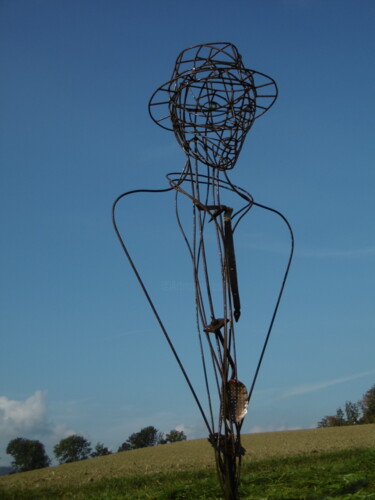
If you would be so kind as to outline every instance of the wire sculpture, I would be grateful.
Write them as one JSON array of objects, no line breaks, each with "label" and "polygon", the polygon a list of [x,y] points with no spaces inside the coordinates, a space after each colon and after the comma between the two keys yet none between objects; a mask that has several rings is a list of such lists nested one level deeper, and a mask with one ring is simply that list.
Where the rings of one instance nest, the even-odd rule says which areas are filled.
[{"label": "wire sculpture", "polygon": [[[241,430],[269,339],[292,260],[294,241],[292,229],[284,215],[272,208],[255,202],[250,193],[232,183],[227,172],[234,168],[246,137],[255,120],[269,110],[277,98],[277,87],[275,81],[267,75],[245,68],[237,49],[232,43],[210,43],[191,47],[181,52],[177,59],[171,79],[155,91],[149,102],[149,113],[154,122],[166,130],[172,131],[186,155],[186,163],[182,172],[173,172],[166,175],[170,187],[158,190],[144,189],[125,192],[114,201],[112,212],[113,222],[117,236],[151,308],[187,382],[208,430],[210,442],[214,450],[218,476],[224,497],[228,500],[237,498],[242,458],[245,452],[241,444]],[[192,262],[195,293],[195,310],[197,330],[202,360],[208,407],[206,411],[197,393],[132,259],[117,226],[115,213],[118,202],[125,197],[137,193],[159,193],[174,191],[176,219]],[[290,235],[291,247],[283,279],[256,368],[248,389],[238,376],[235,327],[241,316],[240,289],[235,256],[234,235],[239,223],[254,206],[278,215],[286,224]],[[190,229],[181,219],[180,198],[191,201],[192,216]],[[221,279],[221,296],[219,301],[212,291],[213,281],[219,275]],[[215,244],[218,265],[215,269],[210,259],[213,239]],[[219,411],[215,416],[214,400],[218,401]]]}]

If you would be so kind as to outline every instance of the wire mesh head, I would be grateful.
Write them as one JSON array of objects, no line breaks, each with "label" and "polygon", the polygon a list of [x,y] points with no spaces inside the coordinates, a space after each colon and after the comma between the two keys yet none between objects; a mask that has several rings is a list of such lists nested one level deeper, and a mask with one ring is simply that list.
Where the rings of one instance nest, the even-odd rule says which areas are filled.
[{"label": "wire mesh head", "polygon": [[233,168],[240,152],[245,138],[255,119],[262,115],[272,106],[277,96],[277,86],[273,79],[263,74],[245,68],[236,47],[229,43],[214,43],[194,46],[181,52],[177,59],[171,79],[157,90],[150,99],[149,110],[152,119],[160,126],[175,133],[176,138],[186,154],[209,166],[222,170],[227,170]]}]

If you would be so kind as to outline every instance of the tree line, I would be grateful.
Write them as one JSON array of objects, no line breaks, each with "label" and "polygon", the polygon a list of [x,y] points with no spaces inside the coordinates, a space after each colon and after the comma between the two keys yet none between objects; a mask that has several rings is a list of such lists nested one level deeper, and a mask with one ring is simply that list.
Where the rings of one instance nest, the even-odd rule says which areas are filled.
[{"label": "tree line", "polygon": [[346,401],[343,410],[340,406],[336,411],[336,415],[328,415],[322,418],[318,423],[318,427],[328,427],[349,425],[353,425],[375,423],[375,384],[363,395],[362,399],[357,402]]},{"label": "tree line", "polygon": [[[41,468],[50,467],[51,461],[46,453],[44,445],[39,441],[18,437],[9,442],[6,449],[6,453],[12,456],[13,460],[11,464],[13,472],[23,472]],[[60,464],[68,463],[111,454],[113,452],[99,442],[98,442],[93,450],[91,444],[88,440],[81,436],[77,435],[72,435],[63,439],[55,445],[53,450],[56,458]],[[125,442],[121,444],[117,451],[120,452],[152,446],[186,440],[185,432],[174,429],[165,435],[152,426],[148,426],[135,433],[131,434]]]}]

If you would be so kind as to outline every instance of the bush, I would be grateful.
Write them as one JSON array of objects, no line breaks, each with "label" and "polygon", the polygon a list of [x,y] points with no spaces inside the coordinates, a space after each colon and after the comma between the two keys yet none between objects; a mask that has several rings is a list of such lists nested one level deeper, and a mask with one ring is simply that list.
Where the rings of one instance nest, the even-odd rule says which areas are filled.
[{"label": "bush", "polygon": [[54,448],[54,453],[60,464],[65,463],[73,462],[83,460],[89,458],[91,451],[90,442],[81,436],[73,435],[61,440]]},{"label": "bush", "polygon": [[50,458],[46,455],[44,446],[40,441],[21,438],[16,438],[9,442],[6,449],[6,453],[13,456],[12,466],[15,472],[21,472],[48,467],[50,464]]}]

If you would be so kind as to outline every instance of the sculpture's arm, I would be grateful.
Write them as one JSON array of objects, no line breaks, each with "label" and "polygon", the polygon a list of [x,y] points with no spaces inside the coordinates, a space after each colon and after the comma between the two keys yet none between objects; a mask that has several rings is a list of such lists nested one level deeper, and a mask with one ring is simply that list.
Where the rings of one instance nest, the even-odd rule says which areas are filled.
[{"label": "sculpture's arm", "polygon": [[117,236],[120,242],[122,248],[127,258],[141,288],[168,343],[188,385],[196,402],[210,434],[212,434],[213,430],[210,425],[197,395],[185,369],[177,353],[169,335],[160,317],[152,300],[140,275],[126,246],[123,238],[120,233],[116,220],[116,209],[119,202],[132,194],[140,194],[151,193],[155,194],[168,192],[174,189],[173,187],[157,190],[149,189],[142,189],[134,190],[124,193],[117,197],[112,206],[112,222]]}]

